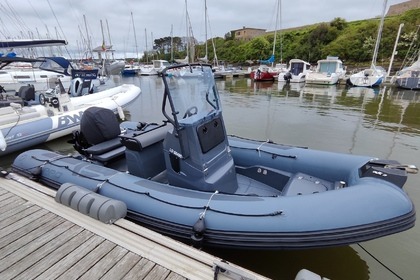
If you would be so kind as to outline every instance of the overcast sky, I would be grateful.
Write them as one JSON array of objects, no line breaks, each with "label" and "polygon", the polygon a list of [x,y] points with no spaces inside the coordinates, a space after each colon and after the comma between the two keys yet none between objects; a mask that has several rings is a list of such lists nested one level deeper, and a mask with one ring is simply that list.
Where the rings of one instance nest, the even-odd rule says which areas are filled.
[{"label": "overcast sky", "polygon": [[[185,37],[186,31],[185,0],[29,0],[1,0],[0,5],[0,39],[28,37],[31,32],[37,38],[39,33],[43,39],[49,31],[50,38],[56,38],[58,33],[60,37],[68,41],[68,48],[77,49],[86,33],[85,16],[89,35],[92,39],[92,47],[100,46],[102,42],[102,35],[100,22],[102,19],[106,43],[110,43],[106,23],[108,23],[111,40],[115,50],[121,53],[135,53],[135,42],[132,22],[130,13],[132,12],[136,31],[137,43],[139,52],[143,52],[146,48],[146,33],[148,49],[153,39],[170,36],[172,26],[173,36]],[[383,0],[282,0],[281,5],[281,24],[277,26],[284,28],[294,27],[321,22],[328,22],[337,17],[341,17],[349,21],[378,17],[382,11]],[[274,30],[276,25],[276,4],[278,0],[207,0],[208,28],[208,38],[217,36],[222,37],[231,30],[239,29],[243,26],[270,30]],[[200,42],[205,40],[204,0],[188,0],[188,12],[194,36]],[[388,0],[388,6],[403,2],[407,0]]]}]

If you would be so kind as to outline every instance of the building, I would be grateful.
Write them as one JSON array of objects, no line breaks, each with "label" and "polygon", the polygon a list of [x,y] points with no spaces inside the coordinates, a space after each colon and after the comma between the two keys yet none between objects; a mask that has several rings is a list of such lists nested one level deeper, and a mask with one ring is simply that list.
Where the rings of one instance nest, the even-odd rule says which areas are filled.
[{"label": "building", "polygon": [[391,5],[386,16],[393,16],[401,14],[409,10],[414,9],[420,9],[420,0],[412,0],[393,5]]},{"label": "building", "polygon": [[266,34],[266,29],[248,28],[244,26],[243,27],[242,29],[234,30],[231,31],[231,35],[236,39],[240,40],[244,40],[248,41],[256,37]]}]

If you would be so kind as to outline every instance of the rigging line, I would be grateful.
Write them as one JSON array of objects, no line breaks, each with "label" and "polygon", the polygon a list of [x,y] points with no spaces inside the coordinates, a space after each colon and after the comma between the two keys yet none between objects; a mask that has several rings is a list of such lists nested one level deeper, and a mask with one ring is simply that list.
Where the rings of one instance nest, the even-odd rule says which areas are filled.
[{"label": "rigging line", "polygon": [[[49,1],[50,0],[47,0],[47,2],[56,21],[61,32],[63,37],[66,40],[64,41],[68,41],[63,30],[61,25]],[[64,45],[64,47],[66,51],[70,58],[71,58],[71,55],[66,45]]]},{"label": "rigging line", "polygon": [[399,279],[403,280],[404,279],[400,276],[390,268],[382,262],[366,249],[359,243],[356,244],[371,257],[382,266]]},{"label": "rigging line", "polygon": [[[6,4],[10,11],[11,15],[9,15],[7,12],[6,14],[12,21],[16,21],[16,25],[21,26],[19,27],[26,30],[30,30],[31,29],[27,26],[26,25],[21,17],[16,12],[14,8],[12,7],[11,6],[7,0],[6,0]],[[14,19],[10,16],[13,15]]]}]

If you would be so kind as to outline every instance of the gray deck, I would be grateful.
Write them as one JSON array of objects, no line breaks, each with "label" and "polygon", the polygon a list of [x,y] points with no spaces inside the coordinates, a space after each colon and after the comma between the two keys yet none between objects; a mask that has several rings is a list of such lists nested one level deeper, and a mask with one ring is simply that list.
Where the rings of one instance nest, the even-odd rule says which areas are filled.
[{"label": "gray deck", "polygon": [[37,183],[11,173],[7,179],[0,177],[0,279],[120,279],[214,279],[214,265],[228,269],[223,273],[219,273],[217,279],[267,279],[261,276],[232,264],[223,264],[220,259],[122,219],[111,225],[102,223],[55,202],[54,198],[55,192]]}]

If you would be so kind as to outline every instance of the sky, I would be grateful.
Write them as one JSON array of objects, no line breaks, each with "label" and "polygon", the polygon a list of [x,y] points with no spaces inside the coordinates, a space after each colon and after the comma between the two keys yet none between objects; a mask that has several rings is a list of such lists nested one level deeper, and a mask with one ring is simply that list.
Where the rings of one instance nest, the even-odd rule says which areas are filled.
[{"label": "sky", "polygon": [[[67,57],[75,56],[85,48],[82,37],[86,38],[88,33],[93,47],[101,46],[104,37],[106,44],[110,41],[120,57],[128,56],[136,52],[136,40],[138,53],[150,48],[154,39],[171,36],[171,31],[174,36],[183,37],[187,34],[186,21],[186,0],[38,0],[1,0],[0,5],[0,40],[12,38],[29,38],[31,33],[36,38],[56,38],[65,39],[68,43],[69,54],[61,54]],[[350,21],[377,17],[381,15],[384,0],[282,0],[278,28],[288,28],[323,22],[328,22],[337,17]],[[207,38],[222,37],[228,32],[244,27],[259,28],[271,31],[276,28],[276,7],[278,0],[207,0]],[[194,37],[201,43],[206,39],[205,9],[205,0],[188,0],[187,9]],[[388,7],[408,0],[388,0]]]}]

